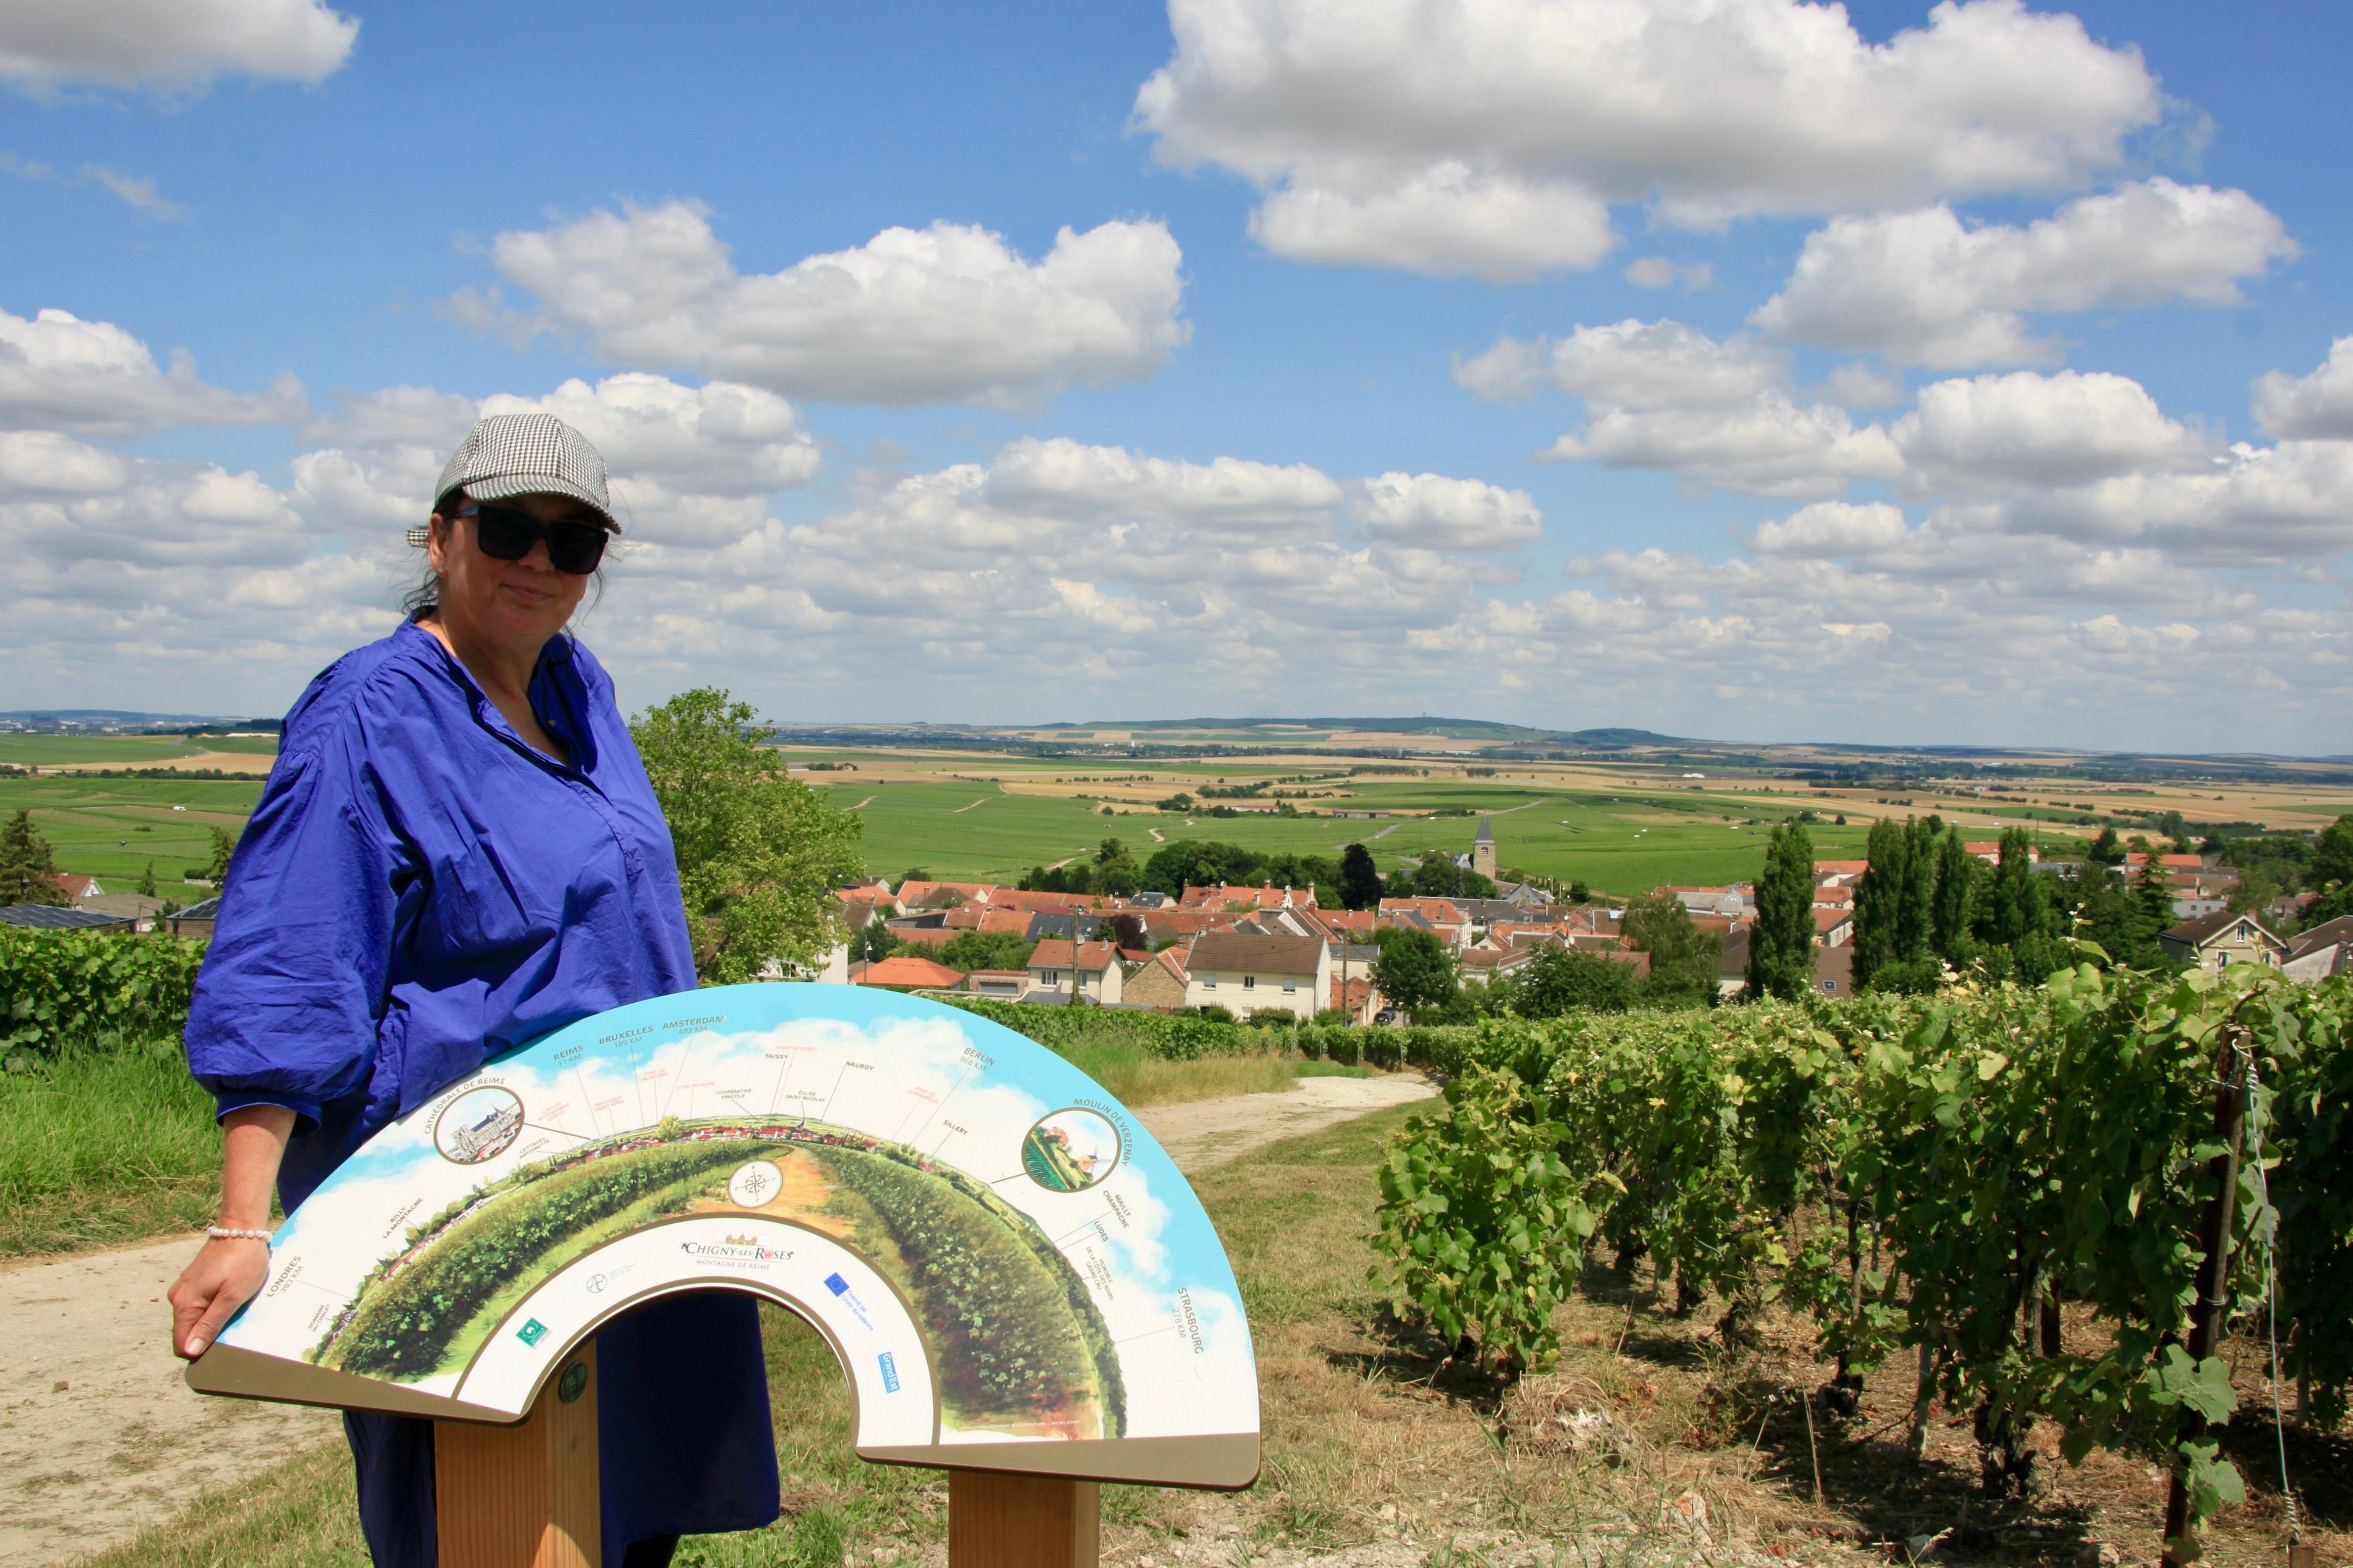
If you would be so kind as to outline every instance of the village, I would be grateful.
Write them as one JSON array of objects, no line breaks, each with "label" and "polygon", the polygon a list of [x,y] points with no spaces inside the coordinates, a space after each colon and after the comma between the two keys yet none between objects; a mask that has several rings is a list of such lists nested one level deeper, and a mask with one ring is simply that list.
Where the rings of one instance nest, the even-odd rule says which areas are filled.
[{"label": "village", "polygon": [[[835,890],[850,936],[809,979],[922,993],[967,994],[1036,1005],[1086,1005],[1167,1012],[1219,1007],[1240,1021],[1269,1016],[1356,1025],[1398,1021],[1377,978],[1381,931],[1427,931],[1449,952],[1461,986],[1486,988],[1509,980],[1547,949],[1588,952],[1646,976],[1651,955],[1633,945],[1623,906],[1556,902],[1542,885],[1501,879],[1492,821],[1484,817],[1460,867],[1494,884],[1494,898],[1384,896],[1370,909],[1326,908],[1314,887],[1216,884],[1119,896],[1044,891],[990,883],[877,879]],[[2178,923],[2158,933],[2162,952],[2178,966],[2216,971],[2234,963],[2273,966],[2299,981],[2353,972],[2353,917],[2336,919],[2290,938],[2275,934],[2269,921],[2291,927],[2313,894],[2283,895],[2258,915],[2229,907],[2240,874],[2214,854],[2155,854],[2131,850],[2113,876],[2163,878]],[[1814,860],[1812,987],[1827,998],[1853,993],[1857,895],[1869,860]],[[1697,930],[1721,940],[1718,995],[1728,1000],[1743,992],[1758,900],[1754,881],[1718,886],[1663,886]],[[1030,943],[1026,966],[959,968],[938,961],[941,951],[968,933]],[[2089,862],[2044,859],[2027,850],[2037,875],[2082,876]],[[859,937],[880,931],[890,952],[854,962]],[[1989,865],[1999,864],[2000,843],[1968,841],[1966,852]]]}]

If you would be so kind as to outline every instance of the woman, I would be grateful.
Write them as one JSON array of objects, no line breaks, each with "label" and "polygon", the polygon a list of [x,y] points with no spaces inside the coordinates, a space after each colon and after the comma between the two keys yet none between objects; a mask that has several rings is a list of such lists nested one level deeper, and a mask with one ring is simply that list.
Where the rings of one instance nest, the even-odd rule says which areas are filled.
[{"label": "woman", "polygon": [[[280,755],[233,861],[185,1033],[192,1072],[216,1098],[226,1134],[220,1223],[172,1290],[174,1352],[197,1356],[267,1279],[270,1185],[290,1211],[375,1132],[500,1052],[599,1011],[696,985],[671,840],[603,669],[565,627],[614,532],[602,458],[578,433],[548,415],[508,415],[479,422],[444,470],[424,540],[431,565],[403,626],[320,674],[288,715]],[[660,1568],[681,1532],[754,1529],[778,1514],[777,1480],[755,1307],[744,1296],[702,1294],[650,1302],[598,1333],[603,1561],[630,1568]],[[437,1562],[430,1422],[350,1412],[363,1528],[378,1568],[410,1568]]]}]

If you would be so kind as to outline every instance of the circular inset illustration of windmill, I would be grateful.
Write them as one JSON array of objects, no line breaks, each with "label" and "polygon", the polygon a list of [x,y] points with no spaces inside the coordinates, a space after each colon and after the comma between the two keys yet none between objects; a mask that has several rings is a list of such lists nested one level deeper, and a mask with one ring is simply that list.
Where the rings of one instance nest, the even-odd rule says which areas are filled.
[{"label": "circular inset illustration of windmill", "polygon": [[482,1086],[458,1095],[445,1107],[435,1123],[435,1145],[445,1159],[459,1164],[480,1163],[495,1156],[512,1144],[522,1128],[523,1108],[518,1097],[511,1089],[497,1086]]},{"label": "circular inset illustration of windmill", "polygon": [[1051,1113],[1036,1123],[1026,1135],[1022,1148],[1023,1166],[1031,1179],[1050,1191],[1069,1193],[1085,1190],[1105,1179],[1119,1162],[1123,1147],[1117,1128],[1104,1116],[1084,1108],[1070,1108]]}]

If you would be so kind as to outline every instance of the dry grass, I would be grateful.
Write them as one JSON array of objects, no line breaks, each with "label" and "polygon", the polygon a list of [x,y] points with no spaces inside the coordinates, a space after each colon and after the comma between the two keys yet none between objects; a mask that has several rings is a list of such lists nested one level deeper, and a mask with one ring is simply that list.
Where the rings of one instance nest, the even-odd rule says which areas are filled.
[{"label": "dry grass", "polygon": [[1299,1077],[1297,1058],[1273,1051],[1184,1061],[1160,1059],[1134,1049],[1074,1049],[1064,1054],[1124,1105],[1138,1108],[1254,1093],[1285,1092],[1295,1088]]}]

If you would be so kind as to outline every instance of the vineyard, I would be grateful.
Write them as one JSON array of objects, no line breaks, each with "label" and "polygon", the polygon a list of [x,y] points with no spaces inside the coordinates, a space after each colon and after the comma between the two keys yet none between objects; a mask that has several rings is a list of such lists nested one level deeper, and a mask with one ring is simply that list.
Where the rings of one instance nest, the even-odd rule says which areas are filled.
[{"label": "vineyard", "polygon": [[2176,1480],[2167,1532],[2180,1557],[2199,1523],[2245,1494],[2207,1429],[2230,1418],[2236,1399],[2215,1344],[2226,1328],[2268,1332],[2267,1281],[2276,1259],[2279,1352],[2309,1420],[2335,1423],[2353,1373],[2353,1136],[2338,1107],[2353,1079],[2353,984],[2295,987],[2252,968],[2211,977],[2104,973],[2085,964],[2037,989],[1964,987],[1927,1001],[1890,998],[1493,1026],[1469,1045],[1441,1110],[1399,1134],[1383,1165],[1380,1243],[1398,1301],[1473,1356],[1510,1372],[1542,1366],[1556,1350],[1552,1319],[1596,1247],[1624,1270],[1646,1256],[1685,1314],[1713,1300],[1722,1350],[1737,1356],[1772,1312],[1806,1323],[1838,1375],[1819,1395],[1826,1420],[1850,1410],[1874,1368],[1908,1351],[1922,1368],[1915,1443],[1932,1392],[1972,1414],[1985,1493],[2017,1498],[2038,1484],[2026,1436],[2038,1421],[2055,1424],[2071,1462],[2100,1447],[2169,1467]]},{"label": "vineyard", "polygon": [[197,943],[0,928],[0,1069],[21,1072],[47,1062],[74,1047],[113,1047],[129,1042],[176,1037],[185,1024],[195,977],[206,948]]},{"label": "vineyard", "polygon": [[881,1155],[828,1150],[823,1156],[834,1178],[869,1202],[885,1226],[905,1269],[904,1284],[939,1354],[941,1397],[951,1424],[968,1429],[1071,1421],[1083,1437],[1117,1436],[1124,1429],[1124,1398],[1116,1357],[1099,1311],[1068,1261],[1022,1215],[987,1195],[986,1186],[952,1172],[924,1173]]},{"label": "vineyard", "polygon": [[441,1370],[459,1335],[489,1308],[494,1296],[535,1284],[565,1261],[567,1249],[591,1227],[669,1188],[680,1206],[710,1174],[776,1147],[732,1142],[628,1151],[544,1178],[527,1165],[510,1174],[501,1185],[520,1189],[478,1213],[469,1213],[477,1200],[465,1200],[409,1234],[410,1251],[362,1282],[353,1309],[334,1325],[312,1356],[319,1363],[372,1376],[413,1381]]}]

